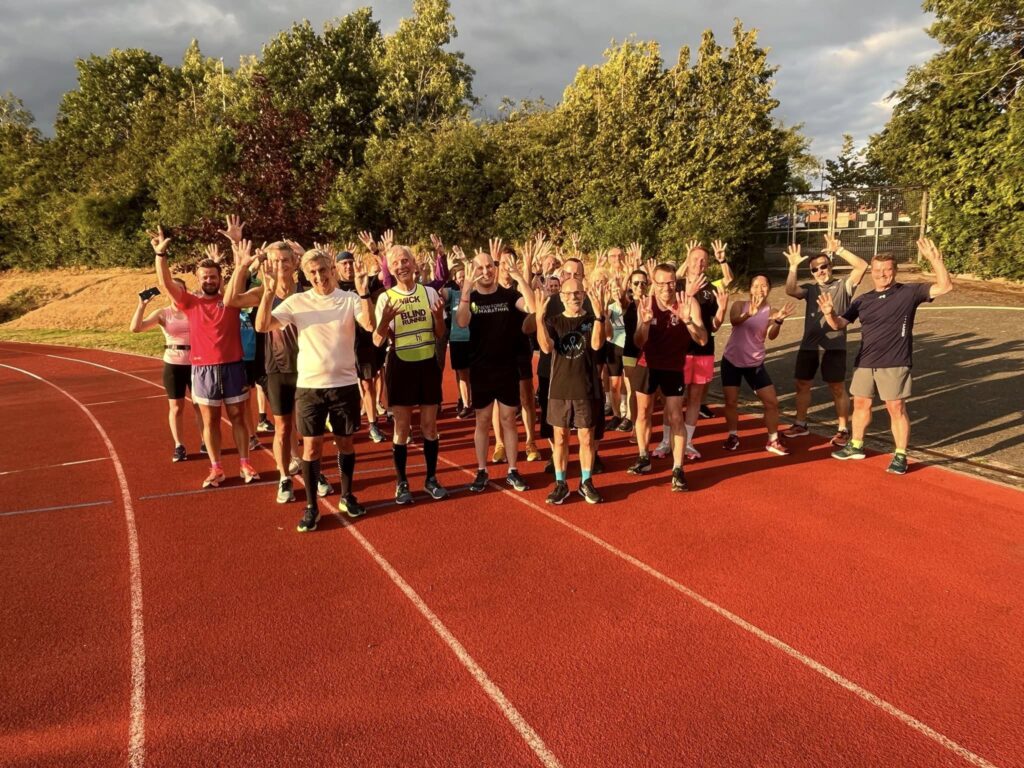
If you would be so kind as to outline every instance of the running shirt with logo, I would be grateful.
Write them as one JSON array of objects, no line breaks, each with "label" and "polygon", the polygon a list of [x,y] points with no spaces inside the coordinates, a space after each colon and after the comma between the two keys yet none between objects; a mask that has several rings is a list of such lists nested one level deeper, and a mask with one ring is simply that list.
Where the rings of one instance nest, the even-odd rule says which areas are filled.
[{"label": "running shirt with logo", "polygon": [[818,305],[818,297],[824,294],[831,295],[836,315],[842,315],[848,310],[852,297],[845,278],[834,277],[823,286],[816,283],[806,283],[800,286],[805,291],[806,308],[803,337],[800,346],[800,350],[846,350],[846,330],[833,330],[828,324]]},{"label": "running shirt with logo", "polygon": [[600,376],[596,361],[596,355],[591,346],[591,339],[595,318],[592,313],[585,313],[577,317],[567,317],[563,314],[545,320],[545,326],[552,343],[549,398],[569,400],[594,400],[601,397]]},{"label": "running shirt with logo", "polygon": [[[701,311],[701,320],[708,334],[708,338],[706,344],[699,344],[692,342],[687,354],[695,356],[714,356],[715,352],[714,333],[714,319],[718,311],[716,288],[722,288],[723,282],[719,279],[704,285],[695,296]],[[686,278],[677,280],[677,290],[685,292],[686,288]]]},{"label": "running shirt with logo", "polygon": [[357,385],[354,334],[355,327],[362,317],[362,302],[355,293],[336,289],[325,297],[313,290],[291,295],[272,310],[273,316],[283,324],[295,325],[298,333],[297,388],[323,389]]},{"label": "running shirt with logo", "polygon": [[[271,331],[264,336],[266,374],[297,374],[298,332],[294,324],[286,324],[281,329]],[[272,301],[272,313],[284,300],[279,296],[275,295]]]},{"label": "running shirt with logo", "polygon": [[[415,356],[417,347],[421,346],[427,351],[418,359],[427,359],[434,354],[436,340],[433,331],[433,316],[429,309],[439,301],[438,293],[434,288],[415,283],[411,290],[406,290],[397,285],[390,288],[378,299],[375,310],[375,322],[378,327],[383,316],[384,308],[388,301],[409,306],[409,310],[400,312],[391,322],[390,327],[393,334],[392,350],[398,348],[407,349]],[[409,333],[423,337],[422,343],[417,343],[411,338],[404,339],[409,344],[403,348],[402,336]],[[411,330],[403,330],[402,326],[408,326]],[[399,359],[405,353],[399,353]]]},{"label": "running shirt with logo", "polygon": [[652,303],[653,318],[649,326],[647,341],[643,349],[644,364],[649,368],[659,370],[682,371],[685,365],[685,357],[691,346],[692,339],[686,326],[671,309],[661,309],[656,298]]},{"label": "running shirt with logo", "polygon": [[190,331],[191,357],[191,364],[195,366],[207,366],[242,361],[242,347],[240,335],[240,310],[235,307],[226,307],[220,294],[212,296],[184,293],[176,304],[188,318]]},{"label": "running shirt with logo", "polygon": [[[738,325],[734,325],[722,356],[738,368],[755,368],[761,365],[765,358],[765,341],[771,314],[771,308],[766,302],[757,313]],[[749,307],[749,302],[742,302],[741,306],[745,308]]]},{"label": "running shirt with logo", "polygon": [[931,285],[927,283],[908,284],[896,283],[882,292],[875,290],[863,294],[855,299],[842,317],[851,323],[859,319],[861,323],[861,344],[854,365],[859,368],[912,367],[912,333],[917,307],[922,303],[932,301],[930,294]]},{"label": "running shirt with logo", "polygon": [[[187,316],[171,307],[167,307],[162,310],[160,318],[160,326],[164,335],[165,345],[163,356],[163,362],[174,365],[189,365],[191,361],[189,321]],[[170,347],[179,347],[176,350]]]},{"label": "running shirt with logo", "polygon": [[489,368],[506,373],[509,368],[516,369],[518,352],[521,345],[523,314],[515,305],[520,297],[518,292],[498,285],[494,292],[488,294],[472,291],[470,298],[471,319],[469,324],[470,334],[470,364],[473,369]]}]

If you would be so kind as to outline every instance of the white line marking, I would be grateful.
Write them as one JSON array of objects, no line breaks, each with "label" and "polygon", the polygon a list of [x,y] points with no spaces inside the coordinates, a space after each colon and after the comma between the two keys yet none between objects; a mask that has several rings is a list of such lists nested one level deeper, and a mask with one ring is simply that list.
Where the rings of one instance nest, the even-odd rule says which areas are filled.
[{"label": "white line marking", "polygon": [[125,473],[112,442],[102,426],[91,412],[71,394],[52,382],[26,370],[0,363],[0,367],[7,368],[35,379],[55,389],[69,399],[87,415],[105,444],[117,476],[123,502],[128,539],[130,575],[131,661],[131,693],[128,755],[130,768],[142,768],[145,761],[145,646],[144,642],[141,567],[138,539],[133,507]]},{"label": "white line marking", "polygon": [[98,501],[66,505],[12,511],[4,512],[0,512],[0,516],[10,516],[27,514],[41,512],[56,511],[70,509],[74,509],[108,505],[113,503],[109,500]]},{"label": "white line marking", "polygon": [[51,354],[45,356],[52,358],[75,362],[92,366],[122,375],[152,386],[162,386],[162,385],[131,373],[117,370],[108,366],[82,359]]},{"label": "white line marking", "polygon": [[[917,311],[932,312],[954,310],[973,310],[996,311],[1024,311],[1024,307],[1004,307],[982,306],[966,305],[964,306],[919,306]],[[804,319],[805,315],[794,315],[787,319],[796,320]],[[718,329],[731,327],[731,322],[724,322]]]},{"label": "white line marking", "polygon": [[[526,498],[491,482],[492,486],[519,502],[567,528],[658,580],[804,665],[944,747],[971,764],[983,768],[999,768],[994,764],[972,752],[876,695],[853,682],[782,641],[675,580],[586,530],[545,509]],[[471,476],[475,473],[450,461],[442,455],[439,459]]]},{"label": "white line marking", "polygon": [[43,470],[53,468],[65,467],[110,460],[109,456],[90,459],[66,462],[57,464],[3,471],[0,471],[0,476],[3,476],[18,473]]},{"label": "white line marking", "polygon": [[84,405],[91,407],[92,406],[130,402],[141,400],[152,399],[166,397],[166,395],[155,395],[113,400],[85,403]]}]

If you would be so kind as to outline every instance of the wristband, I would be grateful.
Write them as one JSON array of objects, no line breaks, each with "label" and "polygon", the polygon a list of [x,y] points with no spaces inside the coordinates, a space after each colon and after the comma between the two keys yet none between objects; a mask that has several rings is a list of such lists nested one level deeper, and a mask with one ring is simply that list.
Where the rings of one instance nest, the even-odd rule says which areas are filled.
[{"label": "wristband", "polygon": [[772,321],[776,324],[781,327],[783,324],[784,320],[782,319],[775,319]]},{"label": "wristband", "polygon": [[359,298],[365,300],[369,300],[371,296],[369,295],[371,294],[361,294],[360,293]]},{"label": "wristband", "polygon": [[155,252],[155,256],[158,258],[166,258],[168,254],[164,253],[161,253]]},{"label": "wristband", "polygon": [[467,298],[460,298],[460,302],[459,300],[460,305],[463,304],[469,304],[471,299]]},{"label": "wristband", "polygon": [[605,316],[599,316],[594,319],[598,322],[605,322],[606,318]]}]

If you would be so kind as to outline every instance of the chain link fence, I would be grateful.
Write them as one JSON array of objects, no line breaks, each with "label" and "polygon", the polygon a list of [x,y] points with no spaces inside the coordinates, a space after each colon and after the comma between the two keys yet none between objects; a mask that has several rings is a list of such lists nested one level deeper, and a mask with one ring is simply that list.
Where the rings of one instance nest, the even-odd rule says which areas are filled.
[{"label": "chain link fence", "polygon": [[916,240],[925,235],[928,216],[928,191],[923,188],[901,187],[829,190],[798,195],[781,196],[775,199],[763,231],[759,233],[763,243],[763,266],[769,268],[788,266],[783,252],[792,244],[800,245],[805,254],[818,252],[824,247],[826,233],[838,237],[846,248],[867,260],[879,253],[892,253],[899,263],[915,263],[917,256]]}]

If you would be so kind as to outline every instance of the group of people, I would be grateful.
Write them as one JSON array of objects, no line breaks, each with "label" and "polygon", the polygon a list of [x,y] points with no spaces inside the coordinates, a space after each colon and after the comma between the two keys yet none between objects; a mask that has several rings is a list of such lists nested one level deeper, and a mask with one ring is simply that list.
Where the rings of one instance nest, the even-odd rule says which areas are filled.
[{"label": "group of people", "polygon": [[[769,276],[753,275],[747,300],[729,302],[734,276],[723,243],[690,242],[681,265],[645,260],[637,243],[600,253],[589,276],[577,251],[563,259],[542,235],[524,244],[520,253],[494,238],[471,258],[432,235],[433,261],[421,261],[389,231],[378,241],[367,231],[341,252],[318,244],[307,250],[287,239],[253,248],[238,217],[229,216],[222,234],[231,241],[231,263],[213,246],[195,269],[200,287],[193,293],[168,268],[169,240],[159,228],[151,234],[158,286],[172,303],[144,317],[152,292],[143,292],[130,327],[136,332],[159,326],[165,336],[164,373],[175,462],[188,459],[182,436],[188,389],[211,467],[202,487],[223,484],[220,420],[230,421],[244,483],[260,478],[249,460],[258,432],[273,433],[278,503],[294,501],[293,475],[301,475],[308,501],[298,531],[314,531],[319,517],[317,498],[334,492],[321,467],[324,436],[334,435],[340,481],[338,510],[355,519],[367,513],[353,492],[356,435],[365,416],[370,440],[382,442],[381,416],[390,417],[396,504],[414,501],[406,468],[413,423],[417,418],[426,472],[423,489],[433,500],[449,495],[437,476],[442,379],[446,358],[458,384],[457,419],[475,418],[474,443],[477,473],[468,490],[481,493],[489,486],[488,455],[494,433],[493,462],[507,461],[505,484],[517,492],[528,489],[518,467],[521,420],[527,461],[543,459],[537,440],[548,439],[554,482],[546,502],[559,505],[570,497],[568,460],[571,435],[576,432],[580,480],[576,493],[590,504],[603,501],[592,476],[603,471],[598,449],[607,429],[633,433],[638,455],[626,472],[639,476],[654,471],[653,458],[671,456],[670,489],[688,491],[683,464],[702,458],[693,440],[715,367],[714,334],[728,321],[732,328],[720,362],[728,451],[739,448],[738,395],[744,380],[763,405],[767,452],[787,455],[786,439],[806,435],[812,381],[819,372],[832,393],[838,422],[833,457],[861,459],[875,389],[888,407],[896,447],[889,472],[905,473],[909,424],[905,404],[911,390],[912,331],[916,306],[952,290],[940,251],[926,238],[917,245],[937,278],[933,283],[901,284],[892,257],[876,255],[869,265],[829,235],[824,250],[805,259],[799,246],[789,247],[786,294],[807,304],[795,371],[797,421],[780,432],[777,394],[765,366],[766,348],[798,305],[771,306]],[[846,389],[846,328],[860,320],[863,343],[854,363],[852,424]],[[650,450],[656,401],[663,403],[663,443]],[[854,297],[869,267],[875,289]],[[257,419],[247,404],[252,387],[260,393]],[[807,259],[812,280],[799,285],[798,268]],[[851,267],[845,278],[832,274],[836,258]]]}]

